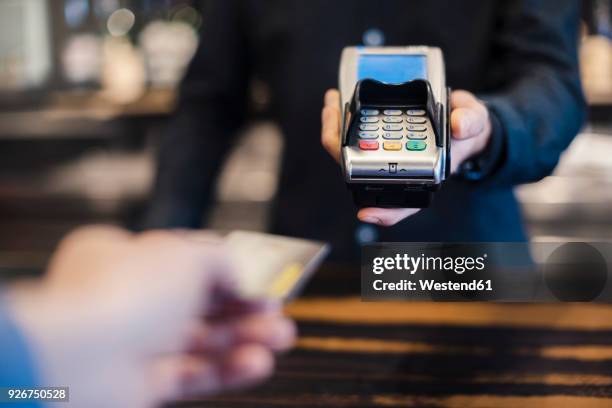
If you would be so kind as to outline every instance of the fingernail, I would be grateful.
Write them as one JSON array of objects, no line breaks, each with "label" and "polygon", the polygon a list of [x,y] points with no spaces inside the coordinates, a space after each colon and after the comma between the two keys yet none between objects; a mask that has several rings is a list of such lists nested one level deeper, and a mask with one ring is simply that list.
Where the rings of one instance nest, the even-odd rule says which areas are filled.
[{"label": "fingernail", "polygon": [[362,221],[366,223],[376,224],[380,224],[381,222],[380,218],[369,216],[367,217],[362,218]]}]

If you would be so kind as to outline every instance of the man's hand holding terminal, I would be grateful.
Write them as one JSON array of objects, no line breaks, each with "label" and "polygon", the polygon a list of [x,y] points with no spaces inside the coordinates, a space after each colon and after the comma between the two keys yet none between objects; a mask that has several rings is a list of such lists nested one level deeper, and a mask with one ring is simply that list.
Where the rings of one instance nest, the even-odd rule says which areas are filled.
[{"label": "man's hand holding terminal", "polygon": [[[492,127],[487,107],[471,93],[463,90],[456,90],[451,93],[451,132],[452,136],[451,145],[451,171],[454,173],[462,162],[483,151],[489,142]],[[337,89],[331,89],[326,92],[324,100],[324,107],[322,111],[322,130],[321,137],[322,143],[326,150],[338,161],[340,160],[341,142],[341,126],[340,95]],[[412,208],[361,208],[358,213],[358,218],[363,222],[386,226],[391,226],[416,213],[421,209]]]}]

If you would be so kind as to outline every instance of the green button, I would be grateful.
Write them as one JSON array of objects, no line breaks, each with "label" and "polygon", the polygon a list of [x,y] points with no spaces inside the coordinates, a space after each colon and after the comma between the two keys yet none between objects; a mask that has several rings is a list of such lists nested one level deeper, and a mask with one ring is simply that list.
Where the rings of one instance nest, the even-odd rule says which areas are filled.
[{"label": "green button", "polygon": [[425,142],[416,140],[411,140],[406,143],[406,146],[407,150],[416,151],[420,151],[425,150],[425,149],[427,145]]}]

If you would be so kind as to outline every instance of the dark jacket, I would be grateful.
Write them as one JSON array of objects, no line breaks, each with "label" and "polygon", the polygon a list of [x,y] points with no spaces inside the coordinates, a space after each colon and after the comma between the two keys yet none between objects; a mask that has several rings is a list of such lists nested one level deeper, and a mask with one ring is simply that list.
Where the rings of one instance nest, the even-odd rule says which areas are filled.
[{"label": "dark jacket", "polygon": [[270,112],[284,133],[285,145],[280,184],[272,215],[272,232],[332,241],[337,259],[347,259],[356,255],[356,210],[345,187],[338,166],[320,145],[320,113],[325,89],[336,87],[341,48],[362,43],[365,31],[377,27],[384,35],[386,45],[431,45],[443,48],[447,66],[447,83],[454,89],[468,89],[487,101],[495,127],[490,148],[475,169],[452,178],[435,197],[433,206],[391,228],[377,229],[381,241],[521,241],[526,239],[513,189],[517,184],[536,181],[552,172],[560,156],[581,127],[586,112],[580,84],[577,57],[579,2],[570,0],[439,0],[417,1],[395,0],[370,1],[356,0],[221,0],[208,3],[201,35],[201,43],[182,84],[179,106],[172,124],[161,144],[157,181],[147,221],[149,227],[197,227],[210,200],[219,166],[233,143],[235,135],[248,119],[248,89],[253,77],[267,84],[270,91]]}]

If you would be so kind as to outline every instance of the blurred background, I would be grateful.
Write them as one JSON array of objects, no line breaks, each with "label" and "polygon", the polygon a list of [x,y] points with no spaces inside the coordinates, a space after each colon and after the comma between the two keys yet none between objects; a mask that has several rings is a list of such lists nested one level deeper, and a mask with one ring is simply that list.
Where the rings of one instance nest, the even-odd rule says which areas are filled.
[{"label": "blurred background", "polygon": [[[174,105],[176,87],[197,46],[201,17],[199,0],[0,0],[0,273],[27,274],[41,269],[60,237],[78,224],[100,222],[136,227],[143,212],[153,180],[155,152],[160,133]],[[539,182],[518,189],[532,240],[560,239],[612,240],[612,39],[611,0],[583,1],[583,31],[580,54],[583,80],[590,107],[589,122],[564,156],[555,174]],[[265,230],[268,206],[276,191],[277,163],[283,145],[277,128],[261,114],[256,116],[228,161],[219,184],[211,228]],[[265,112],[266,85],[254,82],[251,87],[252,112]]]}]

